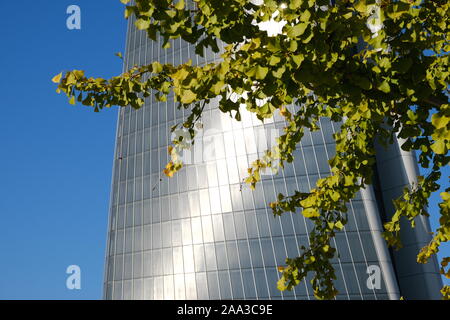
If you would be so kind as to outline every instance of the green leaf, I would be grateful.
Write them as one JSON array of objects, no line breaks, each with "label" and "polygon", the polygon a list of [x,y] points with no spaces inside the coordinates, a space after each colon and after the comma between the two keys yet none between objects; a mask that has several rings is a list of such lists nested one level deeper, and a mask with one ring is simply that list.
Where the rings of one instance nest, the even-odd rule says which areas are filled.
[{"label": "green leaf", "polygon": [[280,58],[276,56],[272,55],[270,58],[269,63],[270,66],[273,66],[277,64],[281,61],[281,58]]},{"label": "green leaf", "polygon": [[259,65],[254,66],[254,67],[247,71],[246,75],[250,77],[254,77],[258,80],[263,80],[266,76],[268,72],[268,68],[267,67],[263,67]]},{"label": "green leaf", "polygon": [[341,230],[345,227],[344,226],[341,221],[338,221],[333,225],[340,230]]},{"label": "green leaf", "polygon": [[389,93],[391,91],[389,83],[387,81],[383,81],[378,87],[379,90],[385,93]]},{"label": "green leaf", "polygon": [[160,63],[156,61],[155,60],[152,64],[152,72],[154,73],[158,73],[162,72],[163,68],[161,64],[162,63]]},{"label": "green leaf", "polygon": [[198,95],[190,90],[186,90],[183,93],[182,97],[181,95],[181,103],[185,104],[189,104],[193,102],[196,98],[197,96]]},{"label": "green leaf", "polygon": [[142,30],[148,29],[150,25],[150,21],[149,20],[145,20],[141,18],[135,21],[135,27],[136,25],[137,29]]},{"label": "green leaf", "polygon": [[175,9],[180,10],[184,9],[185,8],[185,4],[184,0],[179,0],[177,4],[174,5]]},{"label": "green leaf", "polygon": [[293,10],[298,9],[301,5],[303,1],[301,0],[293,0],[289,1],[289,8]]},{"label": "green leaf", "polygon": [[302,214],[307,218],[319,217],[319,213],[317,209],[315,208],[307,208],[302,211]]},{"label": "green leaf", "polygon": [[431,149],[437,154],[446,154],[447,150],[446,145],[444,140],[439,140],[435,142],[435,143],[431,145]]},{"label": "green leaf", "polygon": [[304,60],[305,59],[303,55],[295,55],[291,57],[294,62],[297,66],[298,68]]},{"label": "green leaf", "polygon": [[290,38],[295,38],[301,36],[305,31],[308,26],[308,24],[306,23],[299,23],[294,26],[289,28],[287,31],[287,36]]}]

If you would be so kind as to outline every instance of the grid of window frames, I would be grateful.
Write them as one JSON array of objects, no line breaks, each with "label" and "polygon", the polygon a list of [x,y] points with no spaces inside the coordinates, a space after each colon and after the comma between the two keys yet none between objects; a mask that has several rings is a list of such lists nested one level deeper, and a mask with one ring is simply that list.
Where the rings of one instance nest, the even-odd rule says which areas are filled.
[{"label": "grid of window frames", "polygon": [[[165,102],[157,102],[152,95],[141,109],[124,108],[120,110],[117,130],[108,239],[105,287],[105,299],[313,299],[312,289],[307,280],[292,291],[281,292],[275,287],[279,276],[276,266],[283,265],[286,257],[299,256],[299,246],[308,244],[308,232],[313,226],[300,213],[284,215],[274,218],[267,204],[275,199],[278,193],[289,194],[296,190],[307,191],[314,185],[316,180],[329,172],[328,160],[334,153],[333,133],[338,125],[325,119],[321,120],[321,131],[307,132],[295,155],[295,161],[276,175],[265,175],[255,191],[242,184],[248,165],[273,143],[274,133],[280,132],[284,124],[279,116],[263,124],[249,113],[243,111],[243,120],[239,123],[217,109],[217,102],[209,104],[202,118],[203,134],[199,135],[194,148],[203,148],[201,159],[194,159],[172,178],[165,177],[162,171],[168,161],[167,147],[170,142],[170,127],[182,121],[186,114],[184,110],[179,110],[171,97]],[[334,261],[340,299],[387,299],[384,281],[380,290],[367,289],[367,266],[378,262],[362,199],[358,197],[349,204],[349,222],[344,231],[338,234],[334,244],[340,255]],[[134,65],[152,62],[179,64],[189,59],[198,64],[213,62],[220,57],[208,50],[204,59],[195,55],[193,46],[179,40],[171,41],[171,49],[163,50],[159,42],[148,41],[145,33],[137,31],[130,18],[126,47],[125,70]]]}]

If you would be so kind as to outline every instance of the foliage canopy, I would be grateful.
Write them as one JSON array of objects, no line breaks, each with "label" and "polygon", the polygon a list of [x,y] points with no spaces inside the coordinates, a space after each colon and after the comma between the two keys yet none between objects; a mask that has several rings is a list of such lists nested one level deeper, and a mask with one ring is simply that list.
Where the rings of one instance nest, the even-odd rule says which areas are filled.
[{"label": "foliage canopy", "polygon": [[[120,0],[126,5],[125,17],[136,16],[135,27],[146,31],[150,39],[162,38],[164,49],[170,46],[170,39],[180,38],[196,46],[196,53],[202,55],[206,47],[218,52],[218,40],[226,45],[219,62],[198,66],[189,61],[177,66],[155,62],[148,65],[134,67],[119,76],[109,79],[87,78],[83,71],[75,70],[57,75],[53,80],[58,86],[57,92],[64,92],[73,105],[77,101],[96,110],[115,105],[141,108],[152,90],[156,90],[158,99],[164,102],[171,90],[180,107],[190,111],[190,117],[176,127],[185,129],[193,140],[196,125],[206,103],[219,96],[219,109],[240,121],[239,106],[243,104],[261,120],[272,117],[276,111],[283,116],[287,124],[275,147],[251,165],[246,181],[254,189],[263,171],[293,161],[293,152],[302,138],[305,129],[319,130],[318,121],[323,116],[342,123],[341,131],[335,134],[336,154],[330,161],[331,175],[318,180],[311,192],[277,196],[279,201],[269,204],[275,215],[301,211],[315,226],[309,235],[310,247],[303,247],[300,257],[287,258],[278,286],[280,290],[291,289],[312,272],[312,285],[317,299],[331,299],[337,294],[333,281],[336,277],[331,262],[336,253],[332,241],[336,233],[345,227],[347,204],[363,186],[372,183],[375,140],[387,146],[397,136],[403,139],[402,150],[418,152],[420,165],[429,169],[429,174],[419,177],[418,184],[405,189],[402,197],[395,201],[396,212],[385,226],[384,236],[390,246],[400,247],[400,220],[407,219],[413,228],[415,218],[421,215],[428,216],[426,209],[431,193],[439,189],[438,181],[443,167],[449,164],[450,135],[449,70],[449,2],[445,0],[426,1],[400,0],[341,0],[331,5],[329,0],[294,0],[286,2],[274,0],[192,0],[196,4],[183,0]],[[424,264],[437,252],[442,242],[450,241],[450,187],[441,194],[439,226],[431,242],[418,253],[417,261]],[[164,171],[169,177],[183,166],[177,155],[183,142],[181,137],[169,149],[172,159]],[[282,32],[273,36],[259,25],[269,21],[282,24]],[[450,278],[447,266],[450,258],[441,260],[441,273]],[[441,291],[445,298],[450,298],[450,288],[446,285]],[[236,102],[229,99],[231,91],[240,95]],[[294,113],[290,105],[298,105]]]}]

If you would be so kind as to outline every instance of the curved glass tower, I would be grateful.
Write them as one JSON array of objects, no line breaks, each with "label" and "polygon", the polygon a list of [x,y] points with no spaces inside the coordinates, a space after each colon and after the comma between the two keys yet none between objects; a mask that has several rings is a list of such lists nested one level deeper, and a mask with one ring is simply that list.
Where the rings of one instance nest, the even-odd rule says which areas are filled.
[{"label": "curved glass tower", "polygon": [[[295,155],[295,161],[277,175],[266,175],[253,193],[242,181],[246,177],[248,165],[268,148],[285,125],[280,116],[264,124],[245,111],[240,123],[217,110],[217,103],[210,103],[202,118],[203,128],[199,133],[191,154],[184,155],[186,166],[172,178],[165,177],[162,171],[169,160],[167,148],[171,141],[170,128],[185,117],[184,110],[178,110],[170,95],[167,102],[157,102],[152,95],[141,109],[122,108],[119,113],[116,140],[106,258],[104,298],[109,299],[313,299],[313,293],[308,281],[299,285],[291,292],[279,292],[275,286],[279,276],[276,266],[284,264],[285,258],[299,256],[299,246],[308,244],[308,232],[312,226],[300,213],[274,218],[268,205],[278,193],[290,194],[295,190],[307,191],[314,185],[316,180],[330,172],[327,161],[334,153],[333,132],[338,129],[337,124],[325,119],[321,120],[321,131],[306,134]],[[418,270],[413,270],[408,261],[414,261],[415,248],[428,241],[409,234],[412,251],[401,257],[391,254],[380,234],[384,217],[392,196],[415,177],[414,169],[402,177],[395,165],[405,169],[405,156],[397,148],[388,152],[382,151],[383,170],[393,170],[397,175],[394,181],[391,176],[379,180],[375,187],[368,187],[349,204],[349,221],[343,232],[337,234],[335,245],[340,255],[335,261],[339,299],[398,299],[400,295],[408,297],[430,298],[441,283],[435,262]],[[124,68],[156,61],[177,65],[190,59],[199,65],[220,58],[212,52],[205,52],[205,59],[195,55],[193,46],[178,40],[172,41],[171,49],[163,50],[160,43],[148,40],[146,34],[137,30],[130,18]],[[428,222],[424,219],[422,227],[428,230]]]}]

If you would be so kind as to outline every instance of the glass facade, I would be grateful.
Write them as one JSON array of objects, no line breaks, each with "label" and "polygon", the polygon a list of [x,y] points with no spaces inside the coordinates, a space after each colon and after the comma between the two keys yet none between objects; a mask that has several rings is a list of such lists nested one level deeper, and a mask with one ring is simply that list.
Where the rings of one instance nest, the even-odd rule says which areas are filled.
[{"label": "glass facade", "polygon": [[[141,109],[124,108],[120,109],[117,129],[106,262],[104,295],[105,299],[313,299],[313,292],[308,280],[291,291],[281,292],[275,287],[279,276],[276,267],[283,264],[286,257],[299,256],[299,246],[308,244],[308,232],[313,226],[299,213],[274,218],[267,204],[274,200],[277,193],[290,194],[295,190],[307,191],[314,185],[316,180],[330,172],[327,161],[334,153],[333,134],[338,128],[336,123],[322,119],[320,132],[307,132],[295,155],[295,162],[276,175],[266,175],[254,192],[242,183],[249,166],[274,140],[284,126],[281,116],[262,123],[247,112],[243,112],[241,123],[217,110],[217,102],[209,104],[202,118],[203,130],[198,134],[196,142],[190,160],[174,177],[168,178],[161,172],[169,160],[167,148],[171,141],[170,128],[188,114],[183,110],[178,110],[171,96],[166,102],[157,102],[152,94]],[[380,236],[380,215],[372,187],[349,203],[349,221],[343,232],[338,233],[334,244],[340,254],[334,261],[340,299],[385,299],[398,297],[398,289],[389,253]],[[215,61],[219,56],[207,51],[204,59],[195,55],[193,46],[179,40],[172,41],[171,49],[162,49],[160,43],[148,40],[146,34],[137,30],[130,18],[124,69],[156,61],[177,65],[190,59],[199,64]],[[368,286],[368,267],[374,265],[381,268],[380,286]]]}]

